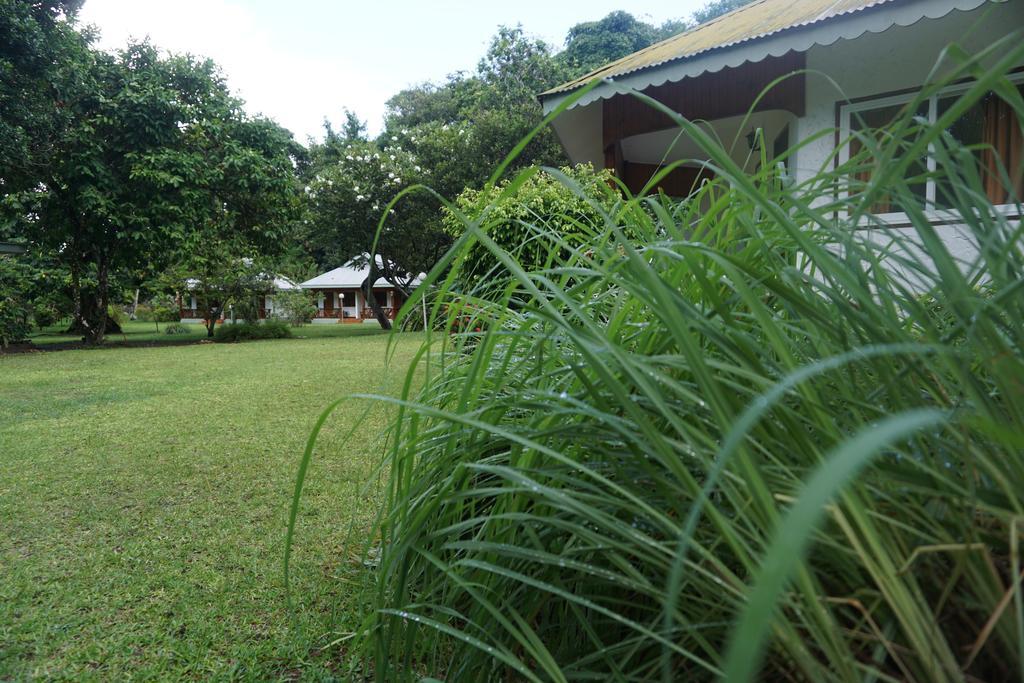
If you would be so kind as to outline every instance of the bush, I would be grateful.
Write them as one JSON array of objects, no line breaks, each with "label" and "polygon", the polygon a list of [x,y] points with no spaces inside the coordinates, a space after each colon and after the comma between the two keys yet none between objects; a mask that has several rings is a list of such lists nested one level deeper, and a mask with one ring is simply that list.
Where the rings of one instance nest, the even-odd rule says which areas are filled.
[{"label": "bush", "polygon": [[14,293],[0,291],[0,346],[5,347],[13,343],[25,341],[32,330],[32,318],[33,312],[30,305]]},{"label": "bush", "polygon": [[[488,236],[525,267],[540,267],[550,260],[549,241],[537,227],[555,231],[564,241],[564,248],[559,255],[565,258],[564,250],[586,243],[594,230],[600,228],[602,213],[615,204],[618,196],[611,188],[612,176],[606,169],[596,173],[589,164],[559,169],[566,181],[547,171],[531,172],[514,192],[509,190],[512,180],[482,190],[466,189],[455,199],[455,207],[462,213],[487,213]],[[493,278],[492,270],[499,265],[487,249],[478,243],[469,247],[461,254],[463,278]],[[457,238],[465,232],[465,227],[455,213],[445,207],[443,214],[443,222],[446,232]]]},{"label": "bush", "polygon": [[29,285],[26,270],[13,260],[5,256],[0,256],[0,347],[5,347],[10,344],[26,340],[32,329],[33,308],[25,295]]},{"label": "bush", "polygon": [[116,324],[117,328],[120,329],[128,322],[128,316],[120,306],[110,305],[108,307],[108,321],[111,321]]},{"label": "bush", "polygon": [[164,330],[164,334],[171,335],[190,335],[191,331],[188,326],[180,323],[169,323]]},{"label": "bush", "polygon": [[152,302],[148,304],[140,304],[136,309],[136,319],[145,322],[180,322],[180,317],[179,308],[172,303],[160,302]]},{"label": "bush", "polygon": [[290,338],[294,336],[290,328],[285,323],[270,320],[259,323],[250,323],[246,322],[224,324],[217,328],[214,334],[214,340],[218,342],[233,342],[268,339]]},{"label": "bush", "polygon": [[[700,680],[752,680],[763,661],[762,680],[1010,680],[1023,669],[1019,538],[1024,496],[1024,296],[1024,248],[1019,225],[990,206],[972,155],[941,128],[923,127],[907,114],[882,141],[864,137],[865,152],[799,186],[779,182],[767,164],[747,175],[719,145],[705,144],[718,176],[690,202],[626,197],[605,210],[577,248],[566,249],[561,222],[538,215],[528,226],[538,258],[516,264],[516,246],[489,248],[487,257],[506,265],[502,277],[476,279],[468,244],[437,291],[443,303],[408,377],[388,440],[384,507],[366,543],[373,545],[374,602],[367,613],[365,650],[377,680]],[[905,177],[927,148],[956,161],[936,167],[979,252],[976,263],[958,263],[935,233]],[[858,228],[880,195],[905,210],[912,229]],[[874,165],[871,181],[853,183],[868,162]],[[502,223],[477,210],[485,232]],[[981,89],[996,84],[998,75],[986,74]]]},{"label": "bush", "polygon": [[314,293],[306,290],[297,289],[295,290],[284,290],[276,292],[273,296],[275,315],[281,318],[292,326],[300,326],[311,322],[317,311],[317,306]]}]

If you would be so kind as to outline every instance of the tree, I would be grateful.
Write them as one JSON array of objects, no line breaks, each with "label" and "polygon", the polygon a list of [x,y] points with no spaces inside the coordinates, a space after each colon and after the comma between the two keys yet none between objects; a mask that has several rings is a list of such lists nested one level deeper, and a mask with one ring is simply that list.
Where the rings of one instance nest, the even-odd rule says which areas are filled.
[{"label": "tree", "polygon": [[[565,78],[569,73],[544,42],[527,36],[521,27],[501,27],[472,74],[456,73],[440,86],[428,83],[399,92],[389,101],[384,131],[375,141],[365,139],[363,127],[351,118],[340,133],[328,128],[325,142],[310,149],[311,160],[307,178],[310,214],[306,242],[324,266],[363,258],[371,271],[363,289],[382,327],[391,325],[373,297],[369,284],[382,277],[407,294],[414,274],[430,269],[452,241],[442,228],[439,203],[425,194],[408,194],[387,218],[378,240],[377,227],[388,202],[407,185],[420,181],[444,196],[453,197],[468,187],[481,188],[515,146],[544,119],[536,94]],[[560,165],[567,163],[562,148],[550,129],[540,133],[510,165],[511,172],[533,164]],[[377,259],[364,259],[372,251]]]},{"label": "tree", "polygon": [[246,117],[237,101],[227,99],[214,118],[205,119],[187,130],[182,155],[175,160],[188,175],[187,210],[191,227],[178,248],[178,267],[198,283],[197,296],[208,324],[208,336],[212,336],[215,322],[232,302],[246,306],[260,294],[268,293],[276,258],[285,252],[301,215],[300,191],[295,171],[299,151],[289,132],[268,119]]},{"label": "tree", "polygon": [[70,269],[76,319],[89,343],[101,343],[106,330],[113,276],[121,269],[144,270],[161,261],[187,226],[187,215],[183,211],[185,178],[166,172],[167,158],[176,154],[185,130],[205,114],[203,105],[216,85],[211,66],[183,57],[162,59],[153,47],[145,43],[131,46],[116,55],[88,51],[78,55],[82,62],[68,66],[80,76],[64,104],[71,114],[52,140],[52,150],[37,170],[36,184],[22,192],[5,197],[6,212],[20,221],[23,234],[58,257]]},{"label": "tree", "polygon": [[87,52],[89,37],[76,31],[72,22],[82,0],[38,0],[31,2],[6,0],[0,4],[0,193],[5,194],[30,187],[38,181],[37,170],[49,157],[53,139],[69,120],[72,112],[65,105],[78,76],[77,68]]},{"label": "tree", "polygon": [[[288,224],[287,211],[299,208],[291,134],[269,121],[246,118],[239,102],[231,97],[214,63],[181,56],[164,57],[148,43],[129,45],[116,55],[85,51],[74,69],[80,77],[65,104],[71,114],[53,141],[53,151],[38,171],[36,184],[20,193],[4,197],[8,215],[20,219],[22,232],[38,245],[57,255],[71,272],[75,318],[88,343],[100,343],[106,331],[108,308],[117,275],[159,272],[188,245],[205,253],[205,262],[213,261],[210,246],[233,247],[251,245],[253,235],[265,236],[264,245],[280,244],[280,231]],[[243,250],[228,257],[243,257]]]},{"label": "tree", "polygon": [[[441,229],[437,201],[423,192],[409,194],[385,216],[389,203],[402,189],[417,183],[429,183],[430,175],[413,154],[399,145],[397,135],[393,140],[372,142],[358,139],[334,140],[335,149],[329,151],[315,150],[314,158],[338,160],[318,163],[307,187],[310,240],[322,245],[325,262],[336,263],[362,258],[369,267],[369,273],[361,288],[381,327],[390,329],[390,322],[372,292],[372,284],[382,277],[406,295],[410,292],[415,274],[430,269],[451,242]],[[370,253],[376,254],[376,259],[365,258]],[[377,226],[386,218],[380,231]]]},{"label": "tree", "polygon": [[[205,253],[215,254],[214,258],[205,261],[199,253],[190,261],[191,269],[177,268],[169,279],[175,282],[177,291],[188,291],[195,297],[198,311],[205,322],[208,339],[213,337],[217,321],[221,319],[228,310],[233,310],[236,316],[255,323],[258,319],[257,299],[273,291],[273,278],[250,258],[224,257],[218,248]],[[199,277],[189,277],[197,270],[201,271]],[[223,249],[232,245],[218,245]]]},{"label": "tree", "polygon": [[729,12],[749,4],[753,0],[713,0],[707,3],[703,8],[694,12],[693,17],[697,24],[702,24]]},{"label": "tree", "polygon": [[[544,42],[528,37],[521,27],[500,27],[473,74],[455,74],[443,85],[425,84],[398,93],[388,103],[384,136],[411,151],[425,168],[431,169],[431,186],[443,196],[454,196],[467,187],[480,188],[518,143],[543,121],[543,112],[535,95],[567,78],[570,73]],[[568,162],[552,130],[544,130],[536,137],[511,164],[510,171],[536,164],[561,166]]]},{"label": "tree", "polygon": [[568,66],[574,76],[581,76],[607,64],[685,30],[690,26],[683,20],[668,21],[659,27],[639,20],[629,13],[620,10],[609,14],[600,20],[580,23],[570,28],[565,41],[565,50],[558,56]]}]

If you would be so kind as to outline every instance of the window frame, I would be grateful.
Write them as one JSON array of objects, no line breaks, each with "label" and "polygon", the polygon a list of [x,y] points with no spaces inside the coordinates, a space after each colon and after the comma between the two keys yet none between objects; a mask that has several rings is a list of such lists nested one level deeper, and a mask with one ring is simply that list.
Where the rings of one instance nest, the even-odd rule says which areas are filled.
[{"label": "window frame", "polygon": [[[837,101],[838,135],[837,141],[840,148],[836,156],[838,165],[846,164],[850,159],[851,118],[857,113],[894,105],[906,105],[918,96],[920,89],[912,89],[896,93],[872,95],[848,101]],[[955,209],[941,209],[935,207],[936,184],[930,177],[926,184],[924,214],[934,223],[959,223],[963,220]],[[938,117],[938,103],[940,99],[959,95],[968,90],[975,84],[971,81],[966,81],[946,86],[927,97],[928,110],[927,119],[931,125]],[[873,213],[863,219],[865,223],[872,222],[883,222],[890,225],[910,225],[907,213],[897,212]],[[1006,203],[992,206],[998,213],[1008,217],[1021,217],[1018,204]],[[1024,70],[1007,74],[1008,81],[1019,87],[1024,86]],[[927,173],[933,174],[938,164],[930,148],[926,158]],[[844,189],[841,194],[842,199],[851,195]]]}]

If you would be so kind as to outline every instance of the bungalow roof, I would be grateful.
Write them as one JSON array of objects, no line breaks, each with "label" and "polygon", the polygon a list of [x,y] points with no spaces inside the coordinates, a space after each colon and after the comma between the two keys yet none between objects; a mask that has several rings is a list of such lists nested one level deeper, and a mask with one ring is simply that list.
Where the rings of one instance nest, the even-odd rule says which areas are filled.
[{"label": "bungalow roof", "polygon": [[[955,10],[972,10],[989,0],[755,0],[749,4],[666,40],[610,63],[590,73],[546,91],[539,96],[549,111],[570,93],[597,79],[609,79],[631,88],[640,89],[701,74],[781,55],[792,50],[803,51],[814,45],[829,45],[842,38],[855,38],[868,32],[877,33],[896,25],[908,26],[924,18],[939,18]],[[617,94],[599,86],[572,105],[579,106]]]}]

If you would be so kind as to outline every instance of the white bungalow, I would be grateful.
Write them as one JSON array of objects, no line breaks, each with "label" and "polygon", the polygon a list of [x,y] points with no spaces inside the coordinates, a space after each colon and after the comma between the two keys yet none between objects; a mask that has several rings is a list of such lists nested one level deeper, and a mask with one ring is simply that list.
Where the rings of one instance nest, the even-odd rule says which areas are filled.
[{"label": "white bungalow", "polygon": [[[642,91],[693,121],[704,121],[721,140],[745,139],[755,128],[763,131],[769,155],[788,149],[796,141],[814,141],[800,147],[788,160],[789,172],[801,182],[827,166],[837,145],[857,125],[882,126],[936,74],[931,73],[947,45],[954,43],[974,54],[1024,27],[1024,0],[755,0],[744,7],[605,66],[539,96],[547,114],[595,78],[608,79],[581,97],[552,124],[571,160],[613,170],[633,193],[640,191],[663,164],[702,157],[693,141],[677,138],[678,130],[671,120],[621,89]],[[1024,194],[1024,137],[1009,105],[993,95],[962,119],[955,132],[964,143],[990,145],[1012,172],[1018,201]],[[702,171],[696,162],[669,175],[660,186],[669,195],[686,196]],[[973,256],[974,247],[954,224],[946,224],[939,231],[955,256]],[[960,83],[931,98],[921,115],[934,122],[955,95],[970,84]],[[1018,204],[993,182],[989,198],[1005,212],[1017,216]],[[941,216],[942,199],[932,181],[920,189],[927,209]],[[895,229],[907,224],[906,217],[879,207],[878,216]],[[742,165],[751,147],[738,144],[733,159]],[[1011,78],[1024,86],[1024,64],[1018,64]],[[759,100],[754,99],[776,80],[788,74]],[[740,124],[750,109],[754,114],[741,131]]]},{"label": "white bungalow", "polygon": [[[199,281],[192,279],[186,281],[186,293],[180,300],[180,307],[179,314],[183,323],[203,323],[204,320],[198,306],[197,298],[194,290]],[[279,311],[275,307],[273,294],[260,295],[258,309],[260,318],[265,319],[273,316]],[[299,289],[299,285],[285,277],[278,275],[273,278],[272,284],[273,292],[286,291]],[[223,316],[230,317],[230,309],[223,312]]]},{"label": "white bungalow", "polygon": [[[361,288],[369,274],[369,265],[360,266],[353,260],[340,267],[317,276],[300,284],[301,289],[313,291],[317,293],[317,312],[314,318],[314,323],[355,323],[373,319],[374,315],[366,300]],[[402,292],[381,277],[373,284],[373,293],[376,300],[383,309],[388,318],[393,320],[405,299]]]}]

